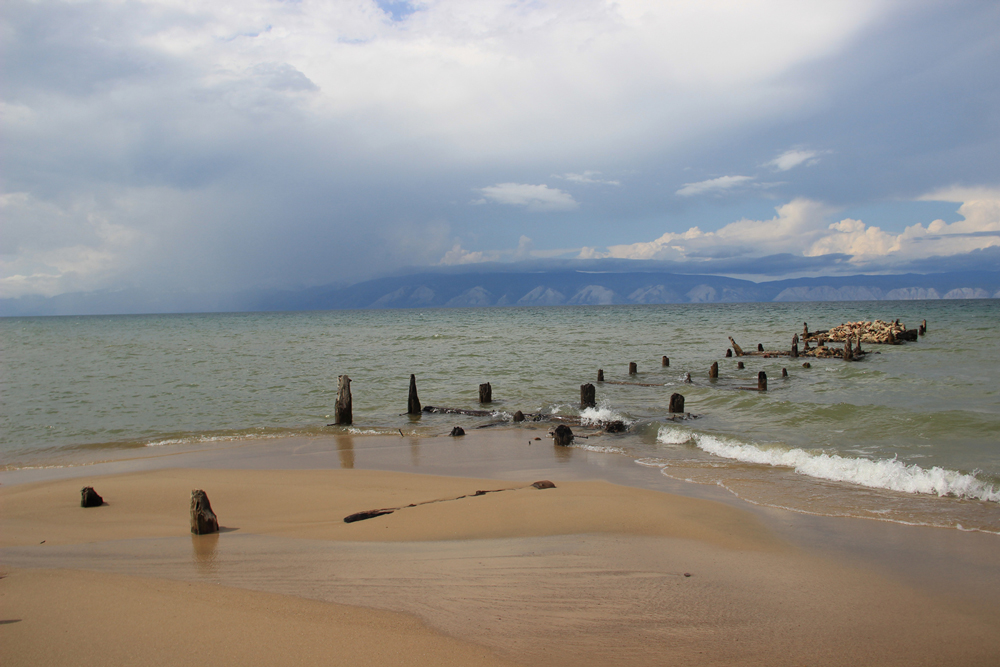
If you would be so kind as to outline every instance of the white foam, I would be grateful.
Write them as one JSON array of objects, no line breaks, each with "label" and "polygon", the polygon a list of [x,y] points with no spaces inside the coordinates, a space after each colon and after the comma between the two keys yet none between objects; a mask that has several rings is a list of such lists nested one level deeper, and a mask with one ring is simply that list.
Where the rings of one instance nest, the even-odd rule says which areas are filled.
[{"label": "white foam", "polygon": [[693,439],[693,433],[680,428],[663,426],[658,430],[657,441],[663,444],[674,445],[680,445],[688,443]]},{"label": "white foam", "polygon": [[573,447],[579,449],[600,453],[625,454],[625,450],[619,447],[584,444],[578,442],[574,442]]},{"label": "white foam", "polygon": [[758,464],[793,468],[797,473],[817,478],[903,492],[976,499],[1000,503],[1000,489],[970,474],[950,470],[939,467],[925,468],[894,459],[876,459],[845,457],[836,454],[812,453],[798,448],[784,449],[777,447],[766,448],[716,436],[694,434],[695,443],[702,450],[720,457]]},{"label": "white foam", "polygon": [[594,408],[587,407],[580,412],[581,424],[588,426],[595,426],[604,423],[619,421],[631,426],[632,421],[609,407],[604,403]]}]

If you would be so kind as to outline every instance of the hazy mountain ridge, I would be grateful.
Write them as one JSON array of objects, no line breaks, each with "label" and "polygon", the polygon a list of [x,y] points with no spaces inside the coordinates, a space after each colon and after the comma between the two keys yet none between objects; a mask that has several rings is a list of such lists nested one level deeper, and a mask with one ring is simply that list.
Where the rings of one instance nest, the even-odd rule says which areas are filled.
[{"label": "hazy mountain ridge", "polygon": [[556,270],[465,272],[431,271],[369,280],[345,287],[328,286],[291,291],[245,292],[235,294],[191,293],[156,294],[134,291],[67,294],[49,298],[0,299],[0,316],[205,312],[278,311],[362,309],[423,308],[691,303],[720,303],[786,301],[826,301],[1000,298],[1000,271],[961,272],[878,276],[865,275],[790,279],[758,283],[728,277],[637,271],[600,272],[561,268]]}]

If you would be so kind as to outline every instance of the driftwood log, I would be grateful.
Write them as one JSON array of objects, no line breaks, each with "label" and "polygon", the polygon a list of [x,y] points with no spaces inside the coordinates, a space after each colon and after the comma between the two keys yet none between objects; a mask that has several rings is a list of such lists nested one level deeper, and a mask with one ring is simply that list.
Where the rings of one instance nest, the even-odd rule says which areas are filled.
[{"label": "driftwood log", "polygon": [[742,349],[734,340],[730,335],[729,340],[736,355],[737,356],[743,356],[744,354]]}]

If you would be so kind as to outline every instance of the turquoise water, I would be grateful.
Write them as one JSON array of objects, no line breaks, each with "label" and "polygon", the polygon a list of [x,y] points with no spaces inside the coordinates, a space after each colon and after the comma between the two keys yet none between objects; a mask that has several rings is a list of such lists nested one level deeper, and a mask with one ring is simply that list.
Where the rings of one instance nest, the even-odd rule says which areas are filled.
[{"label": "turquoise water", "polygon": [[[633,427],[626,435],[593,435],[578,446],[607,450],[673,477],[721,485],[748,500],[811,512],[852,515],[1000,532],[1000,363],[994,351],[1000,301],[962,301],[682,305],[26,318],[0,318],[2,457],[5,468],[71,464],[120,456],[123,451],[173,444],[231,443],[240,439],[330,433],[338,374],[352,377],[355,431],[446,434],[454,424],[472,428],[491,419],[456,415],[405,416],[409,375],[414,373],[423,405],[478,409],[478,384],[491,382],[498,421],[516,411],[578,415],[579,387],[604,369],[606,379],[662,386],[597,384],[599,408],[584,417],[625,419]],[[801,368],[802,359],[746,357],[744,371],[725,355],[730,334],[744,349],[786,349],[805,321],[815,330],[852,320],[899,319],[912,328],[926,318],[929,333],[914,344],[872,347],[865,361],[811,360],[812,369]],[[686,396],[686,409],[699,417],[676,424],[665,419],[668,398],[675,390]],[[769,376],[769,392],[745,392],[736,387],[755,385],[759,369]],[[708,380],[708,367],[719,361],[720,380]],[[630,361],[638,363],[638,377],[626,375]]]}]

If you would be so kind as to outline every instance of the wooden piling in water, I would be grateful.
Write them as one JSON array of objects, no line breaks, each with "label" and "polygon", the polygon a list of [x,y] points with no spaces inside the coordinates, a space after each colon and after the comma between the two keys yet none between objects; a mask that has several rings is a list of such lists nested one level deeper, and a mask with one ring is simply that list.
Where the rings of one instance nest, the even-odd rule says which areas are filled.
[{"label": "wooden piling in water", "polygon": [[788,377],[788,373],[786,368],[782,368],[782,377],[784,378]]},{"label": "wooden piling in water", "polygon": [[726,358],[731,358],[733,355],[732,349],[728,349],[728,347],[726,353]]},{"label": "wooden piling in water", "polygon": [[352,407],[352,399],[350,386],[351,380],[347,375],[340,375],[338,379],[338,397],[335,406],[335,424],[340,425],[351,425],[353,422]]},{"label": "wooden piling in water", "polygon": [[479,401],[481,404],[488,403],[492,403],[492,391],[491,384],[488,382],[479,385]]},{"label": "wooden piling in water", "polygon": [[757,349],[759,353],[764,351],[764,347],[762,343],[758,343]]},{"label": "wooden piling in water", "polygon": [[741,347],[740,347],[730,335],[729,340],[732,346],[733,351],[734,351],[736,356],[743,356],[744,353]]},{"label": "wooden piling in water", "polygon": [[410,379],[407,414],[414,415],[419,415],[421,412],[421,405],[418,397],[415,378],[415,374],[411,374]]},{"label": "wooden piling in water", "polygon": [[636,362],[630,362],[629,365],[629,369],[628,374],[631,375],[636,375],[637,373],[637,366]]},{"label": "wooden piling in water", "polygon": [[745,368],[744,364],[745,363],[741,361],[737,363],[737,369],[739,369],[741,370]]},{"label": "wooden piling in water", "polygon": [[670,396],[668,408],[668,412],[673,413],[683,413],[684,409],[685,397],[678,393],[674,393]]},{"label": "wooden piling in water", "polygon": [[591,408],[596,406],[596,390],[594,384],[587,383],[580,386],[580,405],[581,409],[590,407]]},{"label": "wooden piling in water", "polygon": [[603,369],[599,369],[598,372],[597,377],[597,381],[599,382],[603,382],[604,380],[604,373]]},{"label": "wooden piling in water", "polygon": [[666,356],[662,356],[661,365],[663,367],[669,367],[669,358]]},{"label": "wooden piling in water", "polygon": [[712,366],[710,367],[709,374],[709,379],[718,379],[718,372],[719,368],[717,362],[713,362]]},{"label": "wooden piling in water", "polygon": [[758,391],[767,391],[767,377],[765,371],[760,371],[758,374]]}]

